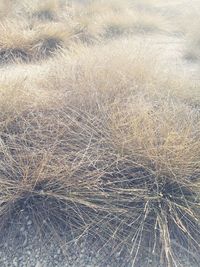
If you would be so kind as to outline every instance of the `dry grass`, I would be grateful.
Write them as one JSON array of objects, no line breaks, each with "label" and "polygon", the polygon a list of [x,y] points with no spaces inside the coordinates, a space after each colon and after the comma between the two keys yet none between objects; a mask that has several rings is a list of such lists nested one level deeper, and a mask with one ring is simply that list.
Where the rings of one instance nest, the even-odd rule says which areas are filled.
[{"label": "dry grass", "polygon": [[85,6],[80,6],[78,9],[75,5],[75,20],[87,31],[87,35],[90,35],[90,38],[100,37],[106,38],[115,37],[119,35],[123,35],[139,33],[165,32],[169,30],[170,25],[165,20],[163,17],[155,13],[152,17],[152,14],[146,11],[138,10],[132,3],[126,0],[126,4],[119,1],[93,1]]},{"label": "dry grass", "polygon": [[[32,2],[23,1],[21,4],[18,3],[12,6],[14,15],[7,18],[1,21],[0,28],[1,37],[0,40],[0,47],[1,63],[7,63],[18,60],[25,61],[31,61],[35,59],[42,58],[53,55],[56,50],[62,47],[68,47],[71,41],[79,41],[91,44],[98,42],[103,39],[126,34],[167,31],[169,25],[165,21],[162,17],[157,14],[152,15],[144,12],[139,12],[130,5],[130,9],[126,5],[126,9],[119,0],[118,5],[111,2],[107,4],[103,2],[102,3],[92,2],[85,6],[80,6],[77,4],[71,8],[58,1]],[[52,12],[55,12],[54,16]]]},{"label": "dry grass", "polygon": [[181,103],[174,104],[174,99],[165,100],[158,106],[147,99],[143,99],[136,97],[134,103],[138,103],[133,106],[131,101],[126,105],[121,107],[117,104],[117,109],[114,113],[111,122],[112,131],[111,142],[115,141],[114,146],[117,151],[116,156],[116,163],[112,169],[108,183],[111,189],[112,202],[115,207],[119,205],[123,210],[120,218],[126,227],[119,228],[120,235],[126,236],[127,240],[133,246],[131,250],[135,258],[140,251],[147,240],[150,240],[151,252],[160,255],[161,259],[169,266],[178,266],[178,262],[176,252],[173,247],[173,240],[186,247],[191,254],[199,249],[199,228],[198,224],[199,218],[199,183],[198,179],[199,159],[199,137],[196,132],[199,127],[199,114],[194,110]]},{"label": "dry grass", "polygon": [[[132,5],[128,10],[121,0],[113,5],[113,1],[94,1],[84,5],[74,3],[66,13],[66,18],[60,15],[60,1],[47,1],[43,4],[23,1],[22,7],[15,3],[24,16],[21,22],[16,23],[16,17],[2,19],[0,26],[0,63],[11,63],[7,68],[1,68],[0,104],[0,235],[4,235],[13,217],[20,218],[27,211],[34,226],[42,232],[51,231],[54,243],[56,235],[67,236],[67,240],[76,241],[87,235],[97,237],[103,247],[111,247],[107,254],[120,253],[125,250],[130,260],[131,266],[138,266],[143,257],[156,258],[159,266],[183,266],[178,250],[186,251],[193,261],[198,262],[200,222],[200,184],[199,180],[200,166],[200,141],[199,86],[184,78],[163,70],[159,55],[149,43],[123,35],[140,26],[144,34],[146,27],[160,29],[162,23],[147,12],[142,19]],[[111,40],[105,36],[110,26],[123,30],[122,36]],[[53,17],[37,14],[48,11]],[[67,9],[67,4],[63,2],[63,7]],[[27,11],[23,11],[28,4]]]},{"label": "dry grass", "polygon": [[11,0],[6,0],[8,1],[4,0],[1,0],[0,3],[0,20],[2,20],[8,16],[10,15],[11,12],[12,14],[12,5]]},{"label": "dry grass", "polygon": [[33,15],[33,17],[35,17],[39,19],[40,20],[55,20],[60,10],[60,6],[61,8],[59,1],[51,0],[53,1],[35,1],[33,6],[30,6],[30,11]]},{"label": "dry grass", "polygon": [[176,17],[176,22],[179,27],[180,30],[185,38],[186,42],[184,57],[188,60],[193,61],[198,61],[200,57],[200,46],[199,27],[200,23],[199,18],[200,6],[199,8],[198,2],[194,2],[192,7],[193,9],[191,13],[190,10],[181,10],[181,14],[177,19]]},{"label": "dry grass", "polygon": [[[47,221],[47,227],[52,227],[57,229],[62,226],[69,231],[68,239],[76,236],[76,232],[83,232],[93,223],[93,219],[96,215],[95,195],[92,196],[99,183],[99,174],[94,170],[89,170],[88,167],[92,163],[90,158],[88,158],[88,143],[91,137],[90,128],[86,125],[81,123],[77,124],[76,114],[70,116],[70,111],[65,110],[63,111],[49,110],[39,112],[33,110],[20,115],[6,124],[1,136],[1,187],[2,191],[1,222],[1,228],[14,213],[20,213],[21,210],[28,210],[33,220],[34,224],[41,225],[44,219]],[[56,128],[52,127],[52,121],[56,121]]]},{"label": "dry grass", "polygon": [[191,60],[199,60],[200,58],[200,45],[199,28],[199,19],[196,19],[196,22],[195,19],[191,26],[192,27],[192,31],[191,29],[186,29],[189,31],[186,31],[187,43],[187,48],[185,54],[186,59]]},{"label": "dry grass", "polygon": [[0,44],[0,50],[1,62],[2,64],[11,62],[16,60],[27,61],[31,61],[45,58],[54,54],[54,52],[64,46],[67,46],[75,33],[71,27],[58,22],[50,23],[46,23],[39,25],[35,24],[33,27],[22,20],[19,24],[17,20],[9,20],[1,23],[0,28],[1,35]]}]

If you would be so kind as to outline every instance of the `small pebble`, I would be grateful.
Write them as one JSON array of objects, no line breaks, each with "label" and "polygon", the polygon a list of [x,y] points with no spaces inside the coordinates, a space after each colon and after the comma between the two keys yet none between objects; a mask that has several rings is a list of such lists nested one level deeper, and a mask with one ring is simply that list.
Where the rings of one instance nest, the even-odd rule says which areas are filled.
[{"label": "small pebble", "polygon": [[13,260],[13,266],[16,267],[18,266],[17,258],[16,256]]},{"label": "small pebble", "polygon": [[41,267],[43,266],[39,263],[41,262],[37,262],[35,266],[36,267]]}]

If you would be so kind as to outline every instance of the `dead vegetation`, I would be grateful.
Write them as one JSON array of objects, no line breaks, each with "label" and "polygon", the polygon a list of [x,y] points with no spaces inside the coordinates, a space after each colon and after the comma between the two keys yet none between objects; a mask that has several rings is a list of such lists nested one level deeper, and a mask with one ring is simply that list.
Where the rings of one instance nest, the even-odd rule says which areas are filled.
[{"label": "dead vegetation", "polygon": [[17,23],[17,20],[9,21],[1,22],[0,29],[1,34],[0,45],[0,56],[1,64],[9,63],[17,60],[27,62],[46,58],[50,56],[54,55],[55,51],[60,49],[69,45],[70,40],[73,36],[75,34],[72,29],[68,26],[58,22],[50,23],[46,23],[38,25],[31,26],[25,22]]},{"label": "dead vegetation", "polygon": [[189,29],[188,28],[186,32],[187,42],[187,47],[185,53],[185,58],[191,61],[199,61],[200,57],[200,39],[198,31],[199,31],[199,19],[196,19],[192,26],[192,31]]},{"label": "dead vegetation", "polygon": [[[0,234],[4,236],[13,217],[21,219],[25,211],[29,214],[34,226],[43,234],[47,231],[52,232],[52,240],[56,243],[56,236],[67,237],[67,241],[77,241],[86,235],[98,238],[102,246],[112,247],[108,254],[126,252],[130,260],[130,266],[137,266],[144,256],[155,257],[160,266],[183,266],[178,250],[186,251],[189,256],[195,263],[199,263],[200,225],[200,185],[199,180],[200,132],[199,95],[198,86],[163,71],[157,55],[150,45],[142,45],[130,36],[139,27],[144,32],[158,33],[162,25],[147,13],[142,17],[134,10],[124,10],[124,3],[109,1],[89,2],[86,6],[77,3],[69,4],[56,1],[46,1],[40,5],[38,1],[32,6],[24,0],[22,5],[16,4],[21,13],[27,4],[29,7],[22,21],[17,23],[16,17],[1,20],[0,29],[0,59],[2,66],[0,93]],[[59,15],[61,6],[67,10],[65,19]],[[9,63],[8,69],[2,68]]]},{"label": "dead vegetation", "polygon": [[[133,9],[129,3],[130,7],[122,5],[120,1],[116,4],[103,2],[99,3],[96,1],[90,2],[85,5],[74,4],[70,7],[67,3],[62,3],[58,1],[40,1],[32,2],[25,0],[19,3],[17,2],[13,5],[9,2],[12,8],[12,13],[8,15],[3,11],[5,15],[0,24],[0,60],[1,64],[5,64],[17,61],[21,61],[28,62],[45,58],[54,55],[55,51],[61,48],[68,48],[70,44],[76,41],[88,44],[95,44],[102,40],[122,35],[126,35],[138,33],[166,32],[169,26],[162,17],[157,14],[152,15],[147,13],[138,11]],[[3,10],[7,7],[6,2],[2,0]]]}]

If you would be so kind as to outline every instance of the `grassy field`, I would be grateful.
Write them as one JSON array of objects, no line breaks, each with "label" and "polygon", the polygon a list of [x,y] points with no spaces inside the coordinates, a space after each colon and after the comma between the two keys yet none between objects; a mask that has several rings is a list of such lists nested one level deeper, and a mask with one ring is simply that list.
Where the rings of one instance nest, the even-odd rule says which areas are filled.
[{"label": "grassy field", "polygon": [[[167,4],[160,0],[107,0],[80,1],[52,0],[39,1],[27,0],[0,0],[0,212],[0,235],[3,239],[16,237],[12,225],[13,218],[20,224],[27,213],[39,235],[51,234],[51,243],[63,238],[67,242],[78,242],[88,236],[93,240],[98,251],[106,247],[108,259],[106,264],[97,266],[112,266],[111,259],[114,254],[126,255],[129,263],[118,265],[142,267],[151,266],[169,267],[178,266],[187,267],[181,256],[185,254],[193,266],[199,266],[200,236],[200,100],[199,62],[200,56],[199,14],[200,6],[194,1],[187,9],[185,1],[171,1]],[[144,257],[148,258],[147,262],[143,262]]]}]

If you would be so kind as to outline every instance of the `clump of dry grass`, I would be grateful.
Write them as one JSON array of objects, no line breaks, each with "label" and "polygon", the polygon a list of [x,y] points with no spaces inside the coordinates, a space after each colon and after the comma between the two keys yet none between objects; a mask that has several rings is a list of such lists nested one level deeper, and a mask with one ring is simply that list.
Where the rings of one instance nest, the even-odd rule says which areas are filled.
[{"label": "clump of dry grass", "polygon": [[200,57],[200,47],[199,28],[200,23],[199,18],[199,5],[197,4],[194,8],[193,13],[185,11],[180,17],[177,22],[181,31],[185,38],[186,43],[185,48],[184,55],[185,59],[192,61],[198,61]]},{"label": "clump of dry grass", "polygon": [[23,0],[21,1],[17,1],[13,2],[13,6],[16,11],[26,17],[30,19],[41,21],[58,21],[61,15],[62,11],[63,5],[62,1],[58,0],[59,1],[53,0],[48,0],[40,1],[36,0],[36,1]]},{"label": "clump of dry grass", "polygon": [[[69,239],[79,239],[86,233],[100,236],[101,242],[118,244],[111,251],[121,251],[124,247],[128,248],[133,267],[143,254],[144,246],[150,255],[155,255],[164,266],[178,266],[180,260],[177,254],[177,247],[187,251],[194,260],[198,260],[195,255],[199,248],[199,151],[199,111],[181,98],[170,93],[171,87],[168,88],[168,83],[162,85],[153,79],[158,75],[153,71],[147,76],[144,60],[135,54],[127,60],[127,68],[120,68],[116,71],[117,62],[122,62],[124,49],[129,55],[129,41],[124,45],[113,42],[111,47],[115,48],[110,52],[109,46],[88,48],[83,46],[83,56],[77,55],[66,65],[67,56],[52,60],[52,70],[61,83],[62,101],[53,105],[31,107],[29,101],[20,114],[1,124],[1,177],[2,193],[1,225],[2,229],[12,216],[22,216],[21,210],[28,211],[35,225],[42,231],[47,229],[60,235],[66,232]],[[55,73],[57,59],[63,67],[63,72]],[[141,66],[140,71],[136,67],[138,62]],[[51,86],[59,86],[57,81]],[[7,100],[7,110],[10,105]]]},{"label": "clump of dry grass", "polygon": [[166,30],[166,25],[164,25],[165,23],[163,19],[157,15],[152,16],[150,13],[150,15],[145,13],[146,12],[142,12],[131,10],[126,10],[126,11],[114,14],[110,13],[106,15],[102,16],[102,20],[100,23],[105,26],[105,33],[104,33],[106,37],[112,37],[118,35],[128,34],[139,33],[146,33],[161,32]]},{"label": "clump of dry grass", "polygon": [[[60,107],[60,110],[55,109],[49,110],[29,110],[9,121],[1,130],[1,141],[0,146],[1,162],[0,169],[1,177],[0,181],[1,185],[1,206],[0,213],[2,229],[12,216],[21,216],[22,211],[28,211],[36,227],[44,225],[45,229],[50,228],[55,234],[62,224],[62,230],[61,234],[67,235],[69,239],[77,237],[77,238],[89,228],[96,223],[97,208],[95,192],[98,191],[98,187],[100,183],[100,174],[93,164],[96,160],[92,152],[92,147],[98,146],[98,137],[99,133],[94,129],[89,117],[84,119],[77,112],[65,108],[63,111]],[[43,220],[47,222],[43,225]],[[51,125],[54,120],[55,124]]]},{"label": "clump of dry grass", "polygon": [[[199,113],[194,109],[182,103],[176,102],[172,99],[162,101],[160,100],[155,101],[137,96],[126,103],[116,105],[110,118],[110,136],[109,143],[113,145],[107,161],[108,166],[104,185],[108,192],[109,197],[105,201],[111,210],[115,210],[115,215],[120,219],[114,228],[111,222],[109,226],[115,234],[114,236],[122,246],[128,246],[133,259],[133,267],[137,261],[139,255],[140,258],[145,246],[151,256],[156,255],[163,266],[179,266],[181,258],[177,254],[177,244],[188,252],[192,258],[196,254],[196,262],[198,261],[199,241],[199,178],[199,133]],[[112,219],[116,222],[116,216]],[[117,208],[120,209],[117,215]]]},{"label": "clump of dry grass", "polygon": [[[141,48],[141,43],[130,37],[96,43],[89,47],[90,41],[99,40],[111,25],[122,28],[123,33],[137,25],[140,18],[133,15],[132,11],[124,10],[121,0],[116,6],[112,3],[93,1],[84,7],[76,4],[70,19],[54,22],[38,23],[29,20],[16,24],[16,20],[5,20],[0,23],[0,52],[1,62],[6,63],[17,60],[28,62],[47,58],[62,48],[62,52],[36,66],[19,64],[15,75],[9,76],[6,70],[2,72],[5,76],[1,78],[0,95],[0,231],[2,235],[14,216],[20,219],[24,212],[29,214],[34,226],[44,233],[49,230],[53,236],[67,236],[67,240],[77,241],[86,234],[99,237],[104,246],[110,245],[110,254],[127,250],[132,266],[137,266],[138,259],[141,260],[144,254],[156,258],[160,265],[169,267],[181,265],[178,249],[186,251],[194,261],[198,262],[200,222],[200,187],[199,178],[200,168],[199,159],[200,153],[199,92],[194,105],[192,97],[188,95],[188,88],[193,89],[190,83],[166,77],[158,71],[157,56],[147,44]],[[51,1],[36,5],[37,10],[48,10],[57,12],[58,2]],[[68,50],[64,49],[69,40],[73,40]],[[92,27],[90,19],[95,19],[96,24]],[[53,17],[45,16],[45,20],[55,20]],[[79,29],[78,34],[74,37],[75,28]],[[77,15],[77,10],[82,10],[82,14]],[[39,75],[38,70],[46,70]],[[82,40],[85,44],[76,41]],[[128,20],[123,21],[122,16]]]},{"label": "clump of dry grass", "polygon": [[0,28],[1,35],[0,42],[0,53],[1,63],[8,63],[17,60],[25,61],[26,62],[41,59],[54,55],[55,51],[58,50],[65,45],[67,45],[70,39],[74,34],[72,29],[66,25],[62,23],[47,23],[36,25],[32,28],[27,22],[22,21],[21,23],[17,23],[16,20],[9,20],[1,23]]},{"label": "clump of dry grass", "polygon": [[[63,51],[62,55],[57,56],[48,61],[49,77],[47,82],[40,79],[39,84],[46,88],[53,88],[57,87],[78,93],[75,97],[77,102],[84,97],[85,103],[82,108],[88,107],[90,103],[92,107],[96,100],[105,104],[105,106],[116,97],[127,98],[138,92],[155,97],[166,98],[170,95],[183,101],[194,107],[198,107],[200,98],[199,85],[191,80],[185,75],[184,77],[175,73],[173,69],[169,70],[166,66],[160,62],[160,50],[154,50],[151,42],[142,43],[140,39],[129,37],[122,37],[115,40],[111,40],[105,43],[99,43],[94,46],[89,46],[78,43],[71,46],[68,51]],[[62,70],[57,67],[62,64]]]},{"label": "clump of dry grass", "polygon": [[131,4],[128,0],[126,3],[122,3],[122,1],[113,2],[111,1],[107,2],[103,1],[98,2],[96,1],[92,1],[85,5],[77,6],[79,5],[74,5],[74,19],[87,30],[87,36],[93,36],[93,38],[101,37],[102,38],[115,37],[119,35],[138,33],[164,32],[168,31],[169,25],[162,17],[155,13],[153,16],[146,11],[140,11]]},{"label": "clump of dry grass", "polygon": [[193,26],[193,30],[191,32],[187,34],[187,46],[185,54],[185,58],[189,60],[199,60],[200,58],[200,39],[198,31],[199,29],[199,23],[197,23],[197,24]]},{"label": "clump of dry grass", "polygon": [[[75,41],[80,41],[91,44],[95,43],[105,38],[125,34],[129,34],[137,32],[154,32],[166,30],[167,26],[160,16],[155,14],[154,17],[145,12],[139,12],[130,5],[129,9],[121,1],[117,3],[107,3],[103,2],[99,3],[95,1],[82,6],[75,3],[71,8],[66,5],[63,6],[60,1],[30,2],[23,1],[21,4],[14,5],[15,13],[15,18],[3,21],[1,24],[1,54],[2,62],[9,62],[14,58],[18,58],[27,61],[32,58],[42,57],[47,51],[47,55],[53,54],[54,51],[65,43],[72,35],[76,35]],[[18,24],[19,16],[22,21]],[[54,14],[63,14],[57,16]],[[18,6],[22,8],[18,10]],[[42,26],[38,26],[41,22]],[[42,48],[47,47],[46,50]],[[61,8],[63,9],[61,13]]]},{"label": "clump of dry grass", "polygon": [[51,0],[53,1],[42,1],[44,2],[39,1],[35,3],[34,2],[35,7],[32,11],[33,16],[41,20],[55,20],[59,11],[60,7],[60,5],[59,1]]}]

